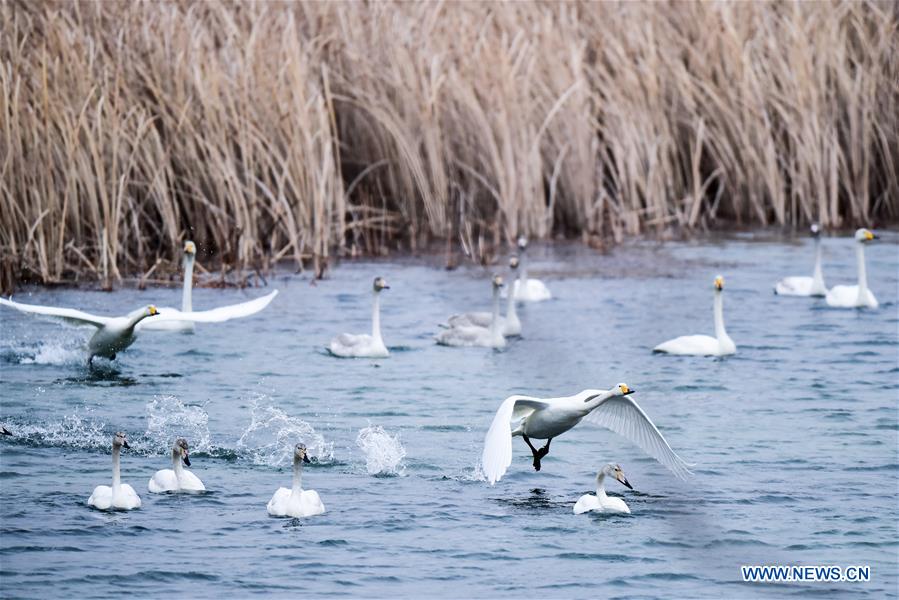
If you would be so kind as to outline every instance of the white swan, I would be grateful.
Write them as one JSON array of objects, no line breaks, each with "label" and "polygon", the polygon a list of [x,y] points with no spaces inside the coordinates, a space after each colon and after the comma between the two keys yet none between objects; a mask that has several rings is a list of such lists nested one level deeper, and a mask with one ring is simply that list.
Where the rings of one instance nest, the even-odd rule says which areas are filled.
[{"label": "white swan", "polygon": [[520,253],[521,270],[518,279],[512,283],[510,293],[514,295],[515,300],[522,302],[537,302],[551,299],[552,295],[548,288],[541,280],[529,278],[527,270],[527,261],[526,250],[528,242],[524,236],[519,236],[517,243]]},{"label": "white swan", "polygon": [[586,494],[580,497],[573,507],[574,514],[581,514],[590,511],[612,513],[625,513],[630,514],[630,510],[626,503],[620,498],[606,496],[603,479],[607,476],[612,477],[628,488],[633,489],[623,472],[620,465],[608,463],[596,474],[596,494]]},{"label": "white swan", "polygon": [[159,313],[155,306],[151,305],[136,310],[123,317],[109,317],[94,315],[74,309],[24,304],[0,298],[0,305],[5,305],[23,312],[54,317],[77,326],[91,325],[97,329],[88,342],[89,365],[92,361],[94,356],[100,356],[111,360],[115,359],[117,353],[130,346],[136,340],[135,329],[136,325],[146,318],[155,316]]},{"label": "white swan", "polygon": [[858,307],[877,308],[879,304],[875,296],[868,287],[864,251],[864,245],[879,237],[867,229],[861,228],[856,231],[854,236],[857,261],[858,277],[858,285],[836,285],[827,292],[826,301],[829,306],[843,308],[854,308]]},{"label": "white swan", "polygon": [[184,465],[190,466],[188,442],[183,438],[178,438],[175,442],[172,449],[172,469],[165,469],[157,471],[148,483],[148,492],[153,493],[192,491],[205,491],[205,486],[197,476],[182,467],[182,460]]},{"label": "white swan", "polygon": [[[584,419],[607,428],[629,439],[679,477],[684,478],[690,473],[688,466],[671,448],[663,436],[636,402],[626,396],[634,392],[626,384],[621,383],[609,390],[585,390],[573,396],[545,399],[518,395],[510,396],[500,406],[486,435],[482,459],[482,468],[490,484],[495,484],[506,472],[512,461],[512,437],[521,436],[531,451],[535,470],[541,470],[541,459],[548,454],[551,440],[574,427]],[[531,437],[547,440],[546,446],[538,450],[530,442]]]},{"label": "white swan", "polygon": [[307,517],[321,514],[325,512],[325,508],[316,490],[302,490],[302,463],[310,463],[305,445],[298,443],[295,447],[293,462],[293,482],[292,489],[282,487],[277,490],[267,505],[268,514],[277,517]]},{"label": "white swan", "polygon": [[810,229],[815,245],[815,263],[812,277],[800,276],[786,277],[777,282],[775,289],[776,295],[824,297],[828,292],[824,281],[822,269],[822,254],[820,234],[820,227],[816,224],[812,224]]},{"label": "white swan", "polygon": [[652,351],[677,355],[720,356],[736,353],[736,345],[726,332],[723,315],[723,301],[722,296],[724,285],[723,277],[719,275],[714,279],[714,310],[715,336],[697,335],[682,336],[662,343],[656,346]]},{"label": "white swan", "polygon": [[[506,316],[500,316],[498,320],[504,337],[511,337],[520,336],[522,328],[520,319],[517,314],[516,303],[512,294],[507,294]],[[473,326],[485,328],[489,328],[493,317],[491,312],[482,311],[450,316],[446,323],[450,328],[457,327],[468,327]],[[509,261],[511,274],[510,278],[514,280],[514,274],[520,264],[517,256],[512,256]]]},{"label": "white swan", "polygon": [[113,439],[112,451],[113,471],[112,487],[103,485],[97,486],[87,501],[88,505],[101,510],[108,510],[112,509],[123,510],[137,509],[141,507],[141,500],[135,491],[130,485],[121,483],[120,478],[120,452],[122,447],[130,449],[125,434],[117,431]]},{"label": "white swan", "polygon": [[331,340],[329,347],[330,352],[336,356],[349,358],[353,357],[374,358],[388,357],[389,353],[382,339],[380,324],[380,308],[379,297],[382,290],[390,289],[383,277],[375,277],[373,284],[372,331],[372,335],[364,334],[355,335],[346,333],[341,334]]},{"label": "white swan", "polygon": [[452,327],[441,332],[435,339],[438,344],[457,347],[480,347],[501,348],[505,347],[506,343],[500,323],[500,290],[503,285],[503,280],[498,274],[492,278],[493,294],[493,309],[489,327],[484,327],[473,325],[467,325]]},{"label": "white swan", "polygon": [[170,307],[158,307],[159,318],[139,323],[136,331],[158,331],[193,332],[195,322],[224,322],[232,319],[248,317],[261,311],[267,307],[277,294],[277,290],[259,298],[246,302],[224,306],[206,311],[194,312],[192,308],[192,292],[193,274],[196,251],[196,245],[191,241],[186,241],[184,248],[184,273],[181,310]]}]

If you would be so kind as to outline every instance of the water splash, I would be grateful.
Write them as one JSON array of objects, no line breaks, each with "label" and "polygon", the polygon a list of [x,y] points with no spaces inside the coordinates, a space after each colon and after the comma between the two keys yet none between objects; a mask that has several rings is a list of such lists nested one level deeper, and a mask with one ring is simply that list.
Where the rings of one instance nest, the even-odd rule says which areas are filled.
[{"label": "water splash", "polygon": [[283,466],[292,463],[294,446],[298,443],[304,443],[311,456],[321,462],[333,459],[333,444],[326,442],[321,434],[317,433],[311,425],[301,419],[289,416],[281,409],[271,404],[271,400],[265,395],[254,398],[251,413],[251,422],[238,441],[237,446],[238,450],[249,455],[250,459],[256,464],[272,466]]},{"label": "water splash", "polygon": [[89,450],[100,450],[107,449],[111,446],[112,434],[106,423],[96,419],[90,415],[90,411],[83,411],[88,414],[83,415],[76,411],[74,414],[65,416],[61,420],[41,423],[15,422],[10,421],[8,428],[15,434],[15,441],[34,446],[62,447]]},{"label": "water splash", "polygon": [[392,476],[403,475],[405,468],[403,461],[406,455],[406,451],[399,439],[399,435],[392,436],[380,426],[369,425],[359,431],[356,441],[357,446],[363,451],[366,461],[366,469],[370,475]]},{"label": "water splash", "polygon": [[63,341],[56,340],[51,342],[40,342],[35,346],[26,346],[8,349],[4,357],[8,362],[26,365],[30,364],[39,365],[62,365],[83,364],[87,358],[82,349],[73,347]]},{"label": "water splash", "polygon": [[209,416],[204,407],[192,405],[186,405],[177,397],[168,395],[155,398],[147,403],[146,408],[148,420],[147,429],[144,435],[147,439],[147,445],[164,454],[170,451],[173,440],[178,437],[184,437],[188,442],[193,453],[211,453],[209,423]]}]

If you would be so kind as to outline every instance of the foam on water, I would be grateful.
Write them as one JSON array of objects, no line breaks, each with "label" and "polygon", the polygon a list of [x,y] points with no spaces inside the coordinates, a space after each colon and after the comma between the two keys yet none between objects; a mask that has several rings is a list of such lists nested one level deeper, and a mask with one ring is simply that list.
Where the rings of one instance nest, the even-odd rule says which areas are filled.
[{"label": "foam on water", "polygon": [[193,453],[210,453],[210,433],[208,424],[209,416],[204,407],[187,405],[175,396],[166,395],[154,398],[146,404],[148,422],[145,434],[149,445],[164,454],[169,452],[174,439],[178,437],[184,437],[188,442]]},{"label": "foam on water", "polygon": [[365,456],[367,472],[371,475],[404,475],[405,465],[403,461],[406,455],[406,451],[399,439],[399,435],[392,436],[380,426],[369,425],[359,431],[356,440],[357,446],[361,449]]},{"label": "foam on water", "polygon": [[26,365],[32,364],[41,365],[56,365],[79,364],[85,362],[86,358],[82,349],[73,347],[59,340],[38,343],[36,348],[32,346],[28,347],[11,348],[10,362]]},{"label": "foam on water", "polygon": [[255,464],[271,466],[283,466],[291,463],[293,459],[293,448],[298,443],[304,443],[311,456],[321,462],[333,459],[333,444],[326,442],[323,436],[315,431],[314,427],[302,419],[290,416],[273,404],[268,396],[261,395],[254,398],[251,411],[251,422],[237,442],[238,451],[246,453]]},{"label": "foam on water", "polygon": [[16,420],[9,423],[8,428],[14,433],[16,441],[20,440],[28,444],[38,446],[61,447],[91,450],[98,450],[110,447],[112,439],[112,433],[105,422],[94,418],[90,410],[84,410],[85,415],[78,411],[71,415],[64,416],[61,420],[38,423],[25,422]]}]

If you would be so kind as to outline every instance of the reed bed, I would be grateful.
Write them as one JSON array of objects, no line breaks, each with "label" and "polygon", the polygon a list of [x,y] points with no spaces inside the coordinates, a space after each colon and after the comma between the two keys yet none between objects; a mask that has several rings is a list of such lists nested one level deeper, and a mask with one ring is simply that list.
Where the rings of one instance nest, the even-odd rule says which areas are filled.
[{"label": "reed bed", "polygon": [[895,221],[899,215],[899,14],[894,3],[867,1],[827,2],[507,2],[32,2],[4,0],[0,5],[0,286],[6,290],[23,279],[41,282],[98,281],[108,287],[127,277],[163,277],[175,270],[184,239],[196,240],[206,261],[225,271],[263,273],[282,260],[322,274],[332,257],[418,249],[439,240],[482,260],[520,234],[541,238],[559,235],[600,242],[643,233],[702,230],[727,224],[795,226],[814,220],[832,228]]}]

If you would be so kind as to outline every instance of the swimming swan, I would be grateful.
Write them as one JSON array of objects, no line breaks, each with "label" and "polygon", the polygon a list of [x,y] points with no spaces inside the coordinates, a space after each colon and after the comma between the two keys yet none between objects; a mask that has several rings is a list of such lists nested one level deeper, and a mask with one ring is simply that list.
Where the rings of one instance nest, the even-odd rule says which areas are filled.
[{"label": "swimming swan", "polygon": [[714,281],[714,319],[716,336],[696,335],[682,336],[657,345],[653,350],[655,352],[679,355],[720,356],[736,353],[736,346],[725,330],[723,314],[723,301],[722,296],[724,284],[723,276],[718,275]]},{"label": "swimming swan", "polygon": [[136,340],[135,329],[136,325],[146,318],[155,316],[159,313],[155,306],[151,305],[136,310],[123,317],[109,317],[94,315],[74,309],[24,304],[0,298],[0,305],[5,305],[23,312],[54,317],[77,326],[93,325],[97,330],[88,342],[89,358],[87,362],[92,363],[93,357],[98,356],[114,360],[117,353],[129,347]]},{"label": "swimming swan", "polygon": [[190,491],[205,491],[205,486],[197,476],[182,467],[182,461],[185,466],[190,466],[188,442],[183,438],[179,438],[175,441],[172,451],[172,469],[165,469],[157,471],[148,483],[148,492],[155,493]]},{"label": "swimming swan", "polygon": [[101,510],[108,510],[112,509],[123,510],[137,509],[141,507],[141,500],[131,486],[120,482],[120,451],[122,447],[130,450],[125,434],[117,431],[113,439],[112,451],[113,471],[112,487],[101,485],[96,487],[88,500],[88,505]]},{"label": "swimming swan", "polygon": [[295,447],[293,463],[293,482],[292,489],[284,488],[279,488],[267,505],[268,514],[277,517],[305,517],[318,515],[325,512],[325,508],[317,492],[313,490],[303,490],[301,486],[302,478],[302,463],[310,463],[305,445],[298,443]]},{"label": "swimming swan", "polygon": [[169,307],[158,307],[159,318],[139,323],[136,331],[162,331],[193,332],[195,322],[224,322],[232,319],[248,317],[261,311],[267,307],[277,294],[277,290],[254,300],[236,304],[224,306],[206,311],[192,312],[192,292],[193,274],[196,251],[196,245],[191,241],[186,241],[184,249],[184,274],[181,310]]},{"label": "swimming swan", "polygon": [[868,289],[864,251],[865,244],[879,237],[866,228],[860,228],[855,233],[855,247],[857,260],[858,278],[858,285],[841,285],[835,286],[826,294],[826,301],[829,306],[843,308],[854,308],[859,307],[878,308],[879,304],[873,293]]},{"label": "swimming swan", "polygon": [[[522,328],[520,320],[517,314],[515,298],[512,294],[507,294],[506,316],[500,316],[498,320],[502,332],[505,337],[520,336]],[[485,328],[489,328],[493,317],[491,312],[482,311],[450,316],[447,322],[449,327],[468,327],[473,326]],[[514,281],[514,274],[518,267],[519,261],[517,256],[512,256],[509,261],[511,273],[511,277]]]},{"label": "swimming swan", "polygon": [[[540,471],[542,458],[548,454],[552,439],[573,428],[584,419],[609,429],[637,444],[648,454],[684,480],[690,472],[688,466],[671,448],[663,436],[635,401],[627,397],[635,391],[622,382],[610,390],[588,389],[573,396],[546,399],[517,395],[509,396],[500,406],[486,435],[482,458],[482,468],[491,486],[504,475],[512,461],[512,437],[521,436],[531,451],[535,470]],[[547,440],[546,446],[538,450],[530,442],[531,437]]]},{"label": "swimming swan", "polygon": [[548,288],[541,280],[529,278],[527,272],[527,262],[526,251],[528,243],[526,237],[520,236],[517,241],[520,255],[521,268],[518,280],[514,281],[511,286],[511,292],[516,300],[522,302],[537,302],[551,299],[552,295]]},{"label": "swimming swan", "polygon": [[375,277],[373,284],[372,334],[361,334],[357,335],[345,333],[333,338],[329,347],[331,353],[339,357],[354,357],[377,358],[389,357],[389,353],[383,341],[381,334],[379,297],[382,290],[390,289],[383,277]]},{"label": "swimming swan", "polygon": [[612,513],[625,513],[630,514],[630,510],[626,503],[620,498],[606,496],[603,479],[607,476],[612,477],[628,488],[633,489],[623,472],[620,465],[608,463],[596,474],[596,494],[586,494],[580,497],[573,507],[573,514],[581,514],[590,511]]},{"label": "swimming swan", "polygon": [[499,321],[500,291],[503,285],[503,279],[498,275],[494,275],[492,279],[493,293],[493,309],[489,327],[484,327],[473,325],[467,325],[452,327],[441,332],[436,338],[436,342],[441,345],[460,347],[482,347],[501,348],[505,347],[506,343]]},{"label": "swimming swan", "polygon": [[822,269],[822,255],[820,233],[820,228],[818,224],[812,224],[810,229],[815,245],[815,263],[812,277],[800,276],[786,277],[777,282],[774,292],[778,295],[823,297],[828,293],[824,281]]}]

